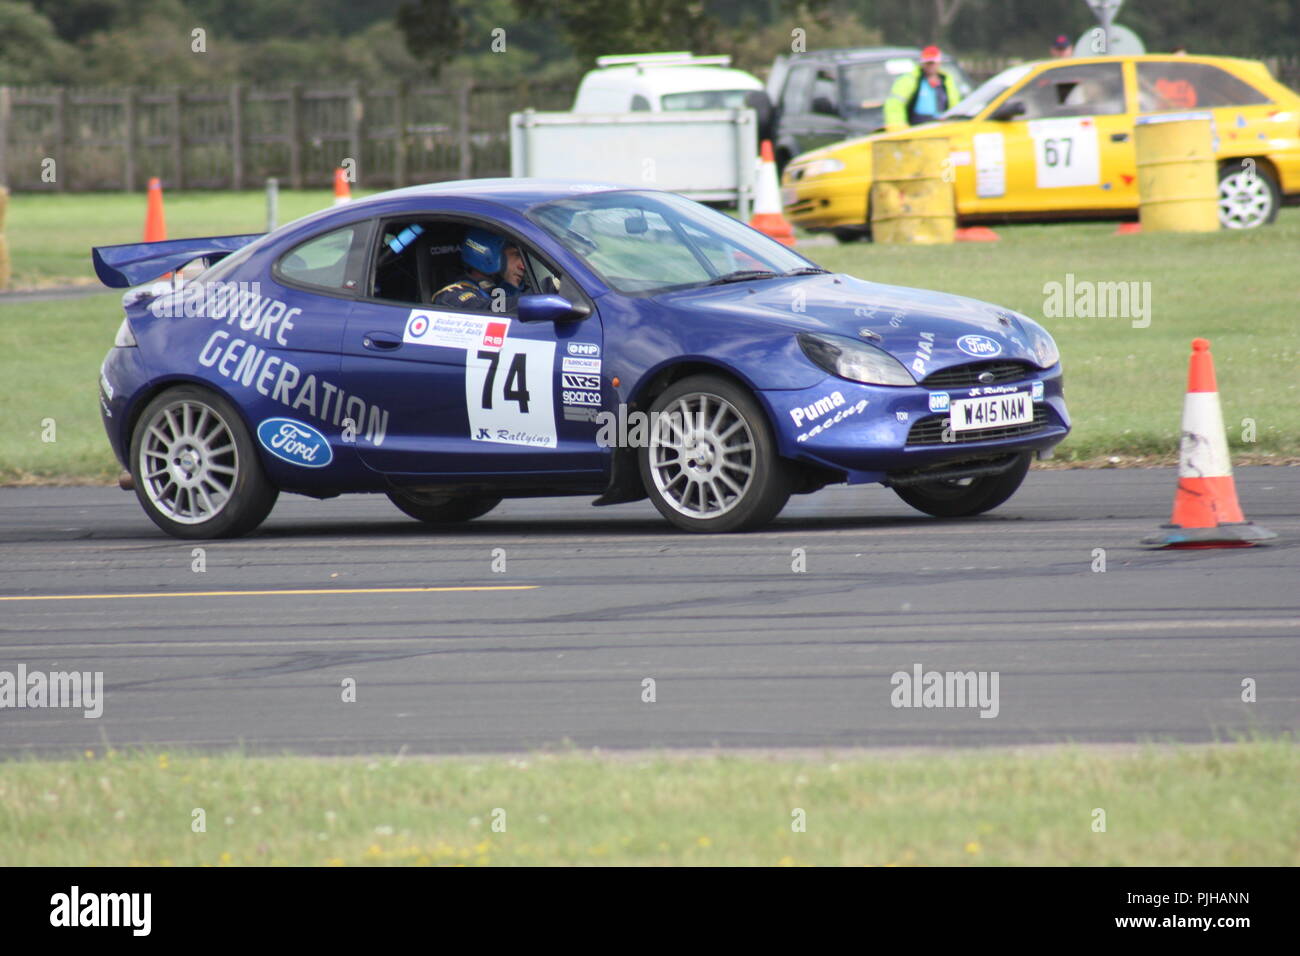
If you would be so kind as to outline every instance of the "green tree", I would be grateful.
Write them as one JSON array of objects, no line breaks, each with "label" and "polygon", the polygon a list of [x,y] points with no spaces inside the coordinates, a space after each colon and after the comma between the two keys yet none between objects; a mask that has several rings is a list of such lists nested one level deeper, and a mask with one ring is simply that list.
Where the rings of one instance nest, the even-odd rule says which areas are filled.
[{"label": "green tree", "polygon": [[798,47],[806,52],[829,48],[880,46],[882,41],[880,32],[866,26],[854,17],[834,8],[817,10],[800,9],[763,24],[744,24],[734,29],[723,31],[709,48],[696,52],[725,53],[731,55],[733,66],[765,78],[777,56],[791,54]]},{"label": "green tree", "polygon": [[60,39],[52,22],[28,4],[9,0],[0,0],[0,82],[22,84],[54,83],[60,80],[60,65],[73,59],[73,49]]},{"label": "green tree", "polygon": [[599,0],[515,0],[515,6],[524,17],[532,19],[552,19],[558,24],[574,53],[584,65],[601,55],[673,50],[701,50],[709,46],[722,26],[699,0],[627,0],[622,4]]},{"label": "green tree", "polygon": [[209,35],[204,38],[205,52],[195,52],[191,26],[168,17],[149,17],[134,26],[114,28],[92,34],[77,46],[79,51],[63,82],[82,85],[201,86],[225,85],[238,76],[240,51],[237,43]]},{"label": "green tree", "polygon": [[404,0],[396,14],[397,27],[403,32],[408,50],[426,66],[430,75],[437,77],[448,62],[462,52],[466,36],[466,4],[451,0]]},{"label": "green tree", "polygon": [[366,0],[365,4],[352,0],[183,0],[197,23],[241,40],[260,41],[275,39],[305,39],[317,37],[351,37],[367,30],[376,23],[391,21],[402,0]]},{"label": "green tree", "polygon": [[494,84],[522,81],[544,82],[571,77],[576,71],[571,49],[558,25],[540,10],[523,12],[508,0],[403,0],[395,21],[404,34],[409,51],[425,66],[427,74]]},{"label": "green tree", "polygon": [[100,32],[123,29],[141,29],[143,23],[154,18],[175,19],[179,22],[190,20],[182,0],[29,0],[32,7],[49,18],[60,38],[68,42],[79,43]]}]

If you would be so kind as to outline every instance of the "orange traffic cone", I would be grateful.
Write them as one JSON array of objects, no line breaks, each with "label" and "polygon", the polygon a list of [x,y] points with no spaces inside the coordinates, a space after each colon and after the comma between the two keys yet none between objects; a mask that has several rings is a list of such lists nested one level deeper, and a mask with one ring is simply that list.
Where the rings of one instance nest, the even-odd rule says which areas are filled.
[{"label": "orange traffic cone", "polygon": [[1113,235],[1128,235],[1141,233],[1141,222],[1122,222],[1116,229]]},{"label": "orange traffic cone", "polygon": [[351,197],[350,184],[344,167],[337,167],[334,176],[334,198],[333,205],[337,206],[351,202]]},{"label": "orange traffic cone", "polygon": [[991,229],[983,226],[958,227],[954,233],[954,241],[978,242],[999,241],[1001,237]]},{"label": "orange traffic cone", "polygon": [[793,227],[783,215],[778,181],[772,145],[768,139],[761,143],[761,155],[753,216],[748,224],[786,246],[795,246]]},{"label": "orange traffic cone", "polygon": [[146,219],[144,229],[144,242],[150,242],[162,241],[166,239],[166,233],[161,182],[159,178],[153,176],[148,182]]},{"label": "orange traffic cone", "polygon": [[1143,544],[1165,547],[1240,547],[1275,538],[1275,533],[1246,521],[1239,505],[1232,473],[1209,342],[1204,339],[1193,339],[1187,393],[1183,412],[1178,485],[1174,500],[1171,520],[1163,532],[1143,539]]}]

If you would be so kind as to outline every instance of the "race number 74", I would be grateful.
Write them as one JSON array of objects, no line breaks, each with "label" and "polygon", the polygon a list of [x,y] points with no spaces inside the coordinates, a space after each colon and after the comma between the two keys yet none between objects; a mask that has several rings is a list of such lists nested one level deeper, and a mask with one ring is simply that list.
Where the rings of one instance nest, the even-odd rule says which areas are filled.
[{"label": "race number 74", "polygon": [[[521,413],[528,414],[529,393],[527,386],[527,352],[518,352],[512,356],[503,384],[502,393],[503,400],[516,402]],[[500,363],[500,352],[491,350],[479,350],[476,357],[488,362],[482,390],[481,407],[485,409],[492,409],[497,374]]]}]

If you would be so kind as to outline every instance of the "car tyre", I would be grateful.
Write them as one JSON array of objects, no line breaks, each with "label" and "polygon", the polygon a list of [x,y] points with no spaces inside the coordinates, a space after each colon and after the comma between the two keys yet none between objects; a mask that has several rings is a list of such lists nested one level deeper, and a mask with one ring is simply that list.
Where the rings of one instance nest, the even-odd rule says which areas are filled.
[{"label": "car tyre", "polygon": [[744,387],[717,375],[692,375],[669,386],[651,403],[651,426],[647,444],[637,450],[643,485],[658,511],[677,528],[694,533],[723,533],[753,530],[769,523],[782,510],[794,489],[792,467],[778,455],[773,431],[760,405]]},{"label": "car tyre", "polygon": [[408,516],[429,524],[448,524],[465,522],[486,514],[501,503],[502,498],[486,496],[457,496],[426,492],[394,489],[386,493],[391,502]]},{"label": "car tyre", "polygon": [[1277,182],[1270,171],[1256,160],[1242,160],[1225,164],[1219,171],[1218,215],[1221,227],[1229,229],[1248,229],[1271,223],[1276,219],[1281,202],[1281,193]]},{"label": "car tyre", "polygon": [[942,480],[893,488],[899,497],[913,508],[936,517],[952,518],[973,516],[993,509],[1005,502],[1019,489],[1029,469],[1031,454],[1021,454],[1009,470],[999,475],[961,480]]},{"label": "car tyre", "polygon": [[859,228],[839,228],[830,230],[838,244],[850,244],[862,242],[870,239],[870,233]]},{"label": "car tyre", "polygon": [[160,528],[175,537],[189,539],[237,537],[251,532],[269,515],[280,491],[267,479],[257,450],[240,414],[228,400],[207,389],[186,384],[168,389],[152,399],[138,418],[131,437],[129,461],[136,494],[148,517]]}]

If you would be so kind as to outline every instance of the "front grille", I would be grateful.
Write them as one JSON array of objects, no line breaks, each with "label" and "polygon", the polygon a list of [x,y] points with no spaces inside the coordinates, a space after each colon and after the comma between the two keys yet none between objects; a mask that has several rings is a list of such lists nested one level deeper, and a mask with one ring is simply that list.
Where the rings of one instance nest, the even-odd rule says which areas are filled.
[{"label": "front grille", "polygon": [[[973,387],[989,384],[1004,384],[1024,380],[1034,372],[1032,366],[1022,362],[1001,360],[981,362],[947,368],[936,371],[919,384],[930,389]],[[991,373],[994,377],[992,382],[980,382],[979,375],[986,372]]]},{"label": "front grille", "polygon": [[943,414],[935,415],[916,422],[910,429],[906,444],[910,446],[919,445],[966,444],[985,441],[1019,437],[1037,432],[1048,425],[1048,413],[1042,405],[1035,407],[1033,422],[951,433],[951,441],[945,442],[942,436],[950,416]]}]

